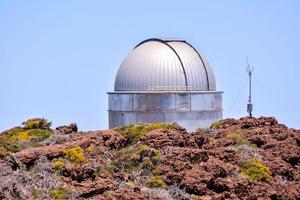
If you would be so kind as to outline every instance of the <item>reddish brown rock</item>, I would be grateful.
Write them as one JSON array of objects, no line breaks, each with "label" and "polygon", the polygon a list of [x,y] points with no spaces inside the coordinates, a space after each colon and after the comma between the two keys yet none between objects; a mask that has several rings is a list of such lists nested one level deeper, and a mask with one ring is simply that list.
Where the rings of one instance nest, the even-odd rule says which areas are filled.
[{"label": "reddish brown rock", "polygon": [[139,139],[138,143],[144,144],[154,148],[161,148],[167,146],[179,146],[184,147],[186,142],[185,135],[171,130],[166,130],[162,131],[158,130],[153,130],[146,134],[145,135],[145,136]]},{"label": "reddish brown rock", "polygon": [[77,197],[87,198],[95,196],[99,194],[103,194],[106,191],[115,190],[118,188],[117,184],[114,180],[108,179],[104,179],[99,177],[94,180],[88,180],[80,182],[81,183],[76,182],[72,182],[71,185],[72,189],[77,192],[75,192]]},{"label": "reddish brown rock", "polygon": [[140,138],[137,143],[139,143],[147,145],[154,148],[162,148],[168,146],[188,147],[192,147],[199,148],[201,147],[209,141],[208,134],[210,134],[210,130],[203,130],[199,132],[191,133],[191,134],[186,132],[185,130],[181,130],[181,132],[176,132],[173,130],[154,130],[147,133],[146,133],[144,137]]},{"label": "reddish brown rock", "polygon": [[89,132],[83,136],[75,138],[71,141],[61,144],[54,145],[42,147],[31,149],[26,149],[22,151],[15,154],[14,157],[24,164],[28,164],[33,162],[37,159],[42,156],[46,156],[47,158],[52,159],[57,157],[62,156],[62,150],[74,147],[79,146],[85,149],[86,148],[91,145],[103,146],[107,149],[118,149],[124,146],[125,140],[123,136],[116,132],[112,130],[108,130],[104,131],[93,131]]},{"label": "reddish brown rock", "polygon": [[78,130],[77,124],[73,123],[69,124],[71,125],[65,125],[57,127],[56,130],[60,133],[65,134],[69,134],[75,132],[79,131]]},{"label": "reddish brown rock", "polygon": [[96,177],[96,170],[100,168],[101,164],[101,162],[99,159],[98,162],[89,163],[85,163],[81,165],[66,164],[62,167],[61,172],[63,176],[71,178],[71,180],[75,180],[79,182],[83,180],[88,179],[94,180]]}]

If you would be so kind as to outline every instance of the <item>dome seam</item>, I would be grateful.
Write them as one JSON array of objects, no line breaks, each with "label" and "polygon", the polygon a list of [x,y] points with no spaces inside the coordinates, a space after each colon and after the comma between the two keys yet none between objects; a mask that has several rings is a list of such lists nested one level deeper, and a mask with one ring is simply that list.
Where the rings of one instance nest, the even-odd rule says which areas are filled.
[{"label": "dome seam", "polygon": [[189,46],[196,52],[202,63],[206,74],[207,84],[207,89],[210,90],[210,86],[208,74],[206,66],[202,57],[198,51],[189,43],[185,41],[183,42],[185,43]]},{"label": "dome seam", "polygon": [[141,42],[136,46],[135,45],[134,49],[147,42],[154,41],[161,43],[167,46],[174,52],[178,59],[180,63],[184,73],[185,81],[186,91],[190,90],[188,89],[189,85],[188,87],[188,81],[186,71],[183,63],[179,55],[173,47],[169,44],[168,45],[168,41],[165,41],[161,39],[155,38],[150,38],[152,39],[148,39]]}]

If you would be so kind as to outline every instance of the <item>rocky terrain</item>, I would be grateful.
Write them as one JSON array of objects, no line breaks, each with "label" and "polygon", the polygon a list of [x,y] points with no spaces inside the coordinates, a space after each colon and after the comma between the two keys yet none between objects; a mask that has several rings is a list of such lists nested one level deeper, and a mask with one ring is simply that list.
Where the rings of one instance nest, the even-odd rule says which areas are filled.
[{"label": "rocky terrain", "polygon": [[288,128],[284,125],[280,124],[273,118],[263,117],[259,118],[242,118],[238,120],[230,119],[222,120],[214,124],[208,129],[200,129],[196,132],[190,133],[176,124],[140,124],[103,131],[78,132],[76,124],[51,129],[51,123],[44,119],[31,119],[24,122],[21,126],[2,132],[0,136],[0,199],[150,199],[201,199],[205,200],[214,199],[288,199],[293,200],[300,199],[300,131]]}]

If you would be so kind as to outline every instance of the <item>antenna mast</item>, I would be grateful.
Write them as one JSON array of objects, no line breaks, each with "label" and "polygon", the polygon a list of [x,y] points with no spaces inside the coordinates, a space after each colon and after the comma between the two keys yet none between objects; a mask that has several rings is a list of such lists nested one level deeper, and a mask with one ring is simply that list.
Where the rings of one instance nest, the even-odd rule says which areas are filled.
[{"label": "antenna mast", "polygon": [[249,117],[252,117],[253,106],[252,101],[252,80],[253,66],[250,65],[248,61],[248,57],[247,59],[247,66],[246,70],[248,74],[249,78],[249,94],[248,98],[247,111],[249,115]]}]

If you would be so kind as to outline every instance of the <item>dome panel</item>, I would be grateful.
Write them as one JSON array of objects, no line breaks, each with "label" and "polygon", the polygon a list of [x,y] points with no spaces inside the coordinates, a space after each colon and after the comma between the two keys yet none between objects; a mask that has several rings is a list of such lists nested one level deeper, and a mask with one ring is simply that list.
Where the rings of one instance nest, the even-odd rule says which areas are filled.
[{"label": "dome panel", "polygon": [[207,61],[190,45],[183,40],[170,40],[150,39],[142,42],[135,48],[132,51],[124,60],[120,66],[115,81],[115,91],[149,91],[153,90],[158,91],[184,91],[188,90],[193,91],[202,91],[215,90],[215,80],[213,72]]},{"label": "dome panel", "polygon": [[197,52],[186,43],[184,42],[180,42],[174,41],[176,42],[169,42],[169,46],[170,44],[176,51],[180,57],[182,61],[185,68],[188,80],[188,84],[190,88],[190,90],[209,90],[209,84],[208,77],[206,72],[206,68],[201,61]]}]

